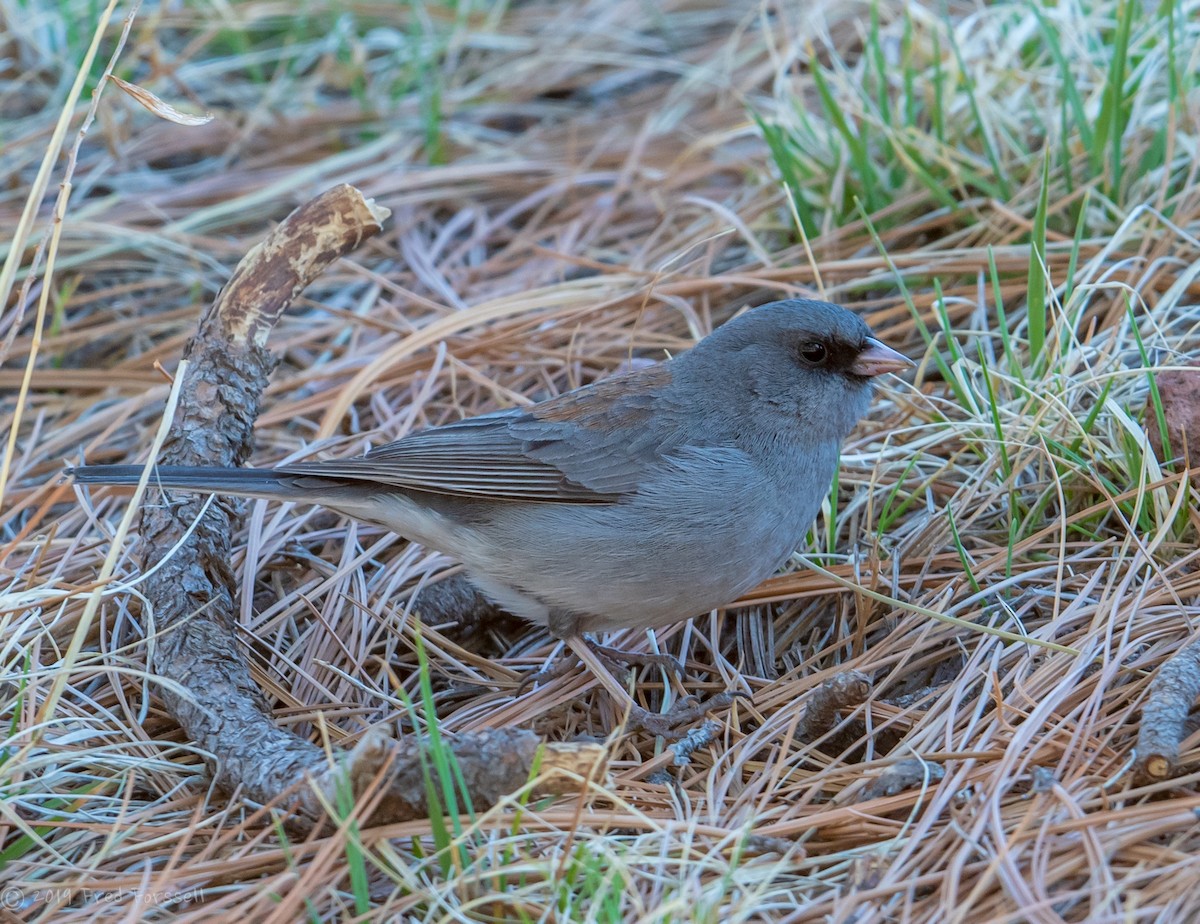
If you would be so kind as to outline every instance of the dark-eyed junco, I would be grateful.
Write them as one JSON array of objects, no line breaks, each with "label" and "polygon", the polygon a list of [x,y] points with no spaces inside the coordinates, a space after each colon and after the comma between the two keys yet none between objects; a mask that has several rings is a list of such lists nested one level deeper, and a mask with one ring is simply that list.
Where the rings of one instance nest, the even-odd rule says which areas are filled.
[{"label": "dark-eyed junco", "polygon": [[[415,433],[352,459],[291,464],[271,469],[158,467],[152,483],[167,488],[314,503],[383,527],[461,560],[477,587],[500,607],[547,628],[587,659],[581,633],[625,627],[660,627],[725,605],[773,573],[800,544],[832,482],[842,441],[869,406],[872,377],[912,365],[906,358],[878,341],[859,317],[833,304],[793,298],[752,309],[722,326],[690,350],[660,364],[621,374],[522,409],[500,411]],[[134,484],[142,474],[140,465],[82,466],[71,472],[80,484]]]}]

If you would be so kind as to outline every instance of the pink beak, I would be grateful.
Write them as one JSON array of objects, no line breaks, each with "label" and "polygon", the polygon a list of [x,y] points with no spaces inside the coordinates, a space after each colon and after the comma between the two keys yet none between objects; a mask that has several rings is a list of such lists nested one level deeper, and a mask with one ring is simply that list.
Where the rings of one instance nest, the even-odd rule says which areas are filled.
[{"label": "pink beak", "polygon": [[865,377],[871,377],[890,372],[899,372],[915,365],[911,360],[874,338],[867,338],[867,348],[860,353],[850,368],[851,373]]}]

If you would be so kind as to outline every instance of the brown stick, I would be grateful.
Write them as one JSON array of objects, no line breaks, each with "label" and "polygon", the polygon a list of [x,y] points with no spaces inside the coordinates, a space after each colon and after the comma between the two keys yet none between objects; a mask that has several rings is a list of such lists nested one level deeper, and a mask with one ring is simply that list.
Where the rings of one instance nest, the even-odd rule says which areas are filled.
[{"label": "brown stick", "polygon": [[1188,715],[1200,695],[1200,638],[1196,638],[1161,665],[1150,686],[1146,703],[1143,708],[1137,746],[1137,761],[1135,769],[1144,778],[1155,781],[1168,779],[1175,774]]},{"label": "brown stick", "polygon": [[[311,822],[325,815],[318,792],[332,803],[341,780],[348,780],[357,796],[381,771],[390,773],[389,785],[371,817],[377,823],[399,821],[427,815],[417,740],[396,744],[377,734],[366,737],[341,761],[332,762],[321,748],[276,726],[235,637],[235,584],[228,560],[238,509],[222,501],[212,504],[190,537],[170,554],[203,510],[204,497],[180,495],[168,503],[146,503],[141,514],[141,564],[145,571],[157,566],[144,585],[156,625],[150,664],[155,672],[184,690],[165,685],[160,693],[169,711],[208,755],[215,779],[226,791],[238,788],[251,800],[264,803],[289,795],[300,819]],[[261,394],[276,361],[265,345],[271,329],[295,297],[330,264],[379,231],[389,212],[366,201],[354,187],[338,186],[296,210],[243,260],[203,317],[184,354],[191,362],[180,396],[179,411],[158,460],[163,464],[237,466],[249,457]],[[524,785],[536,765],[541,742],[531,731],[500,729],[455,737],[447,743],[457,759],[474,806],[482,808]],[[587,777],[601,767],[603,750],[595,746],[548,746],[541,760],[542,769],[564,768]]]}]

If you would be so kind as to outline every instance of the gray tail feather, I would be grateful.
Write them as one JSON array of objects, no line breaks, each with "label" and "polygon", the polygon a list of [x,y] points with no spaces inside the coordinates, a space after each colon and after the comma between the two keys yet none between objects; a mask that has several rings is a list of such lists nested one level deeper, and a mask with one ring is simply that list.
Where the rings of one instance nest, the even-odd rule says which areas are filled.
[{"label": "gray tail feather", "polygon": [[[157,466],[151,472],[149,483],[151,487],[187,490],[202,493],[214,493],[253,497],[296,498],[298,494],[293,477],[282,476],[271,470],[177,466]],[[66,474],[80,484],[133,485],[140,480],[144,467],[140,465],[87,465],[67,469]]]}]

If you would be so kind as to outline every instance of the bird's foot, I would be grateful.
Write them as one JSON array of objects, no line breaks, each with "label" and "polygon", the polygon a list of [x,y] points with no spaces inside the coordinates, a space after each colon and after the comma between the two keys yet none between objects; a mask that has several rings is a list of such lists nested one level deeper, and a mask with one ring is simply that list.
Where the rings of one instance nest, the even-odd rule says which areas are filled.
[{"label": "bird's foot", "polygon": [[577,663],[572,659],[564,657],[559,659],[558,663],[553,666],[528,675],[521,680],[516,689],[514,695],[519,696],[533,686],[553,680],[563,676],[575,668]]},{"label": "bird's foot", "polygon": [[671,655],[651,653],[633,652],[602,645],[589,641],[589,647],[612,672],[618,665],[648,667],[655,667],[675,674],[676,677],[683,678],[684,668],[680,661]]},{"label": "bird's foot", "polygon": [[[605,647],[576,634],[565,640],[615,701],[619,710],[625,713],[624,727],[628,731],[645,731],[672,741],[684,738],[687,732],[680,729],[701,719],[707,711],[728,706],[738,697],[750,695],[739,691],[728,691],[704,700],[694,694],[678,701],[667,712],[652,712],[634,702],[629,692],[618,683],[614,675],[617,665],[635,663],[650,664],[682,675],[683,668],[676,659],[665,655],[645,655]],[[575,666],[567,661],[525,678],[518,688],[518,694],[533,683],[562,676]]]},{"label": "bird's foot", "polygon": [[[670,655],[649,653],[633,652],[602,645],[585,638],[584,642],[606,669],[613,674],[618,674],[621,666],[627,667],[634,665],[645,667],[657,667],[672,673],[676,676],[682,678],[684,669],[679,660]],[[522,679],[516,690],[516,695],[520,695],[531,686],[559,678],[574,669],[575,663],[571,658],[564,658],[554,666],[529,675]]]},{"label": "bird's foot", "polygon": [[641,730],[668,740],[675,740],[685,737],[686,731],[679,730],[684,726],[694,723],[710,710],[723,708],[732,704],[737,697],[750,698],[748,694],[741,691],[727,691],[704,700],[694,694],[678,701],[666,713],[655,713],[635,704],[630,707],[625,729],[632,731]]}]

